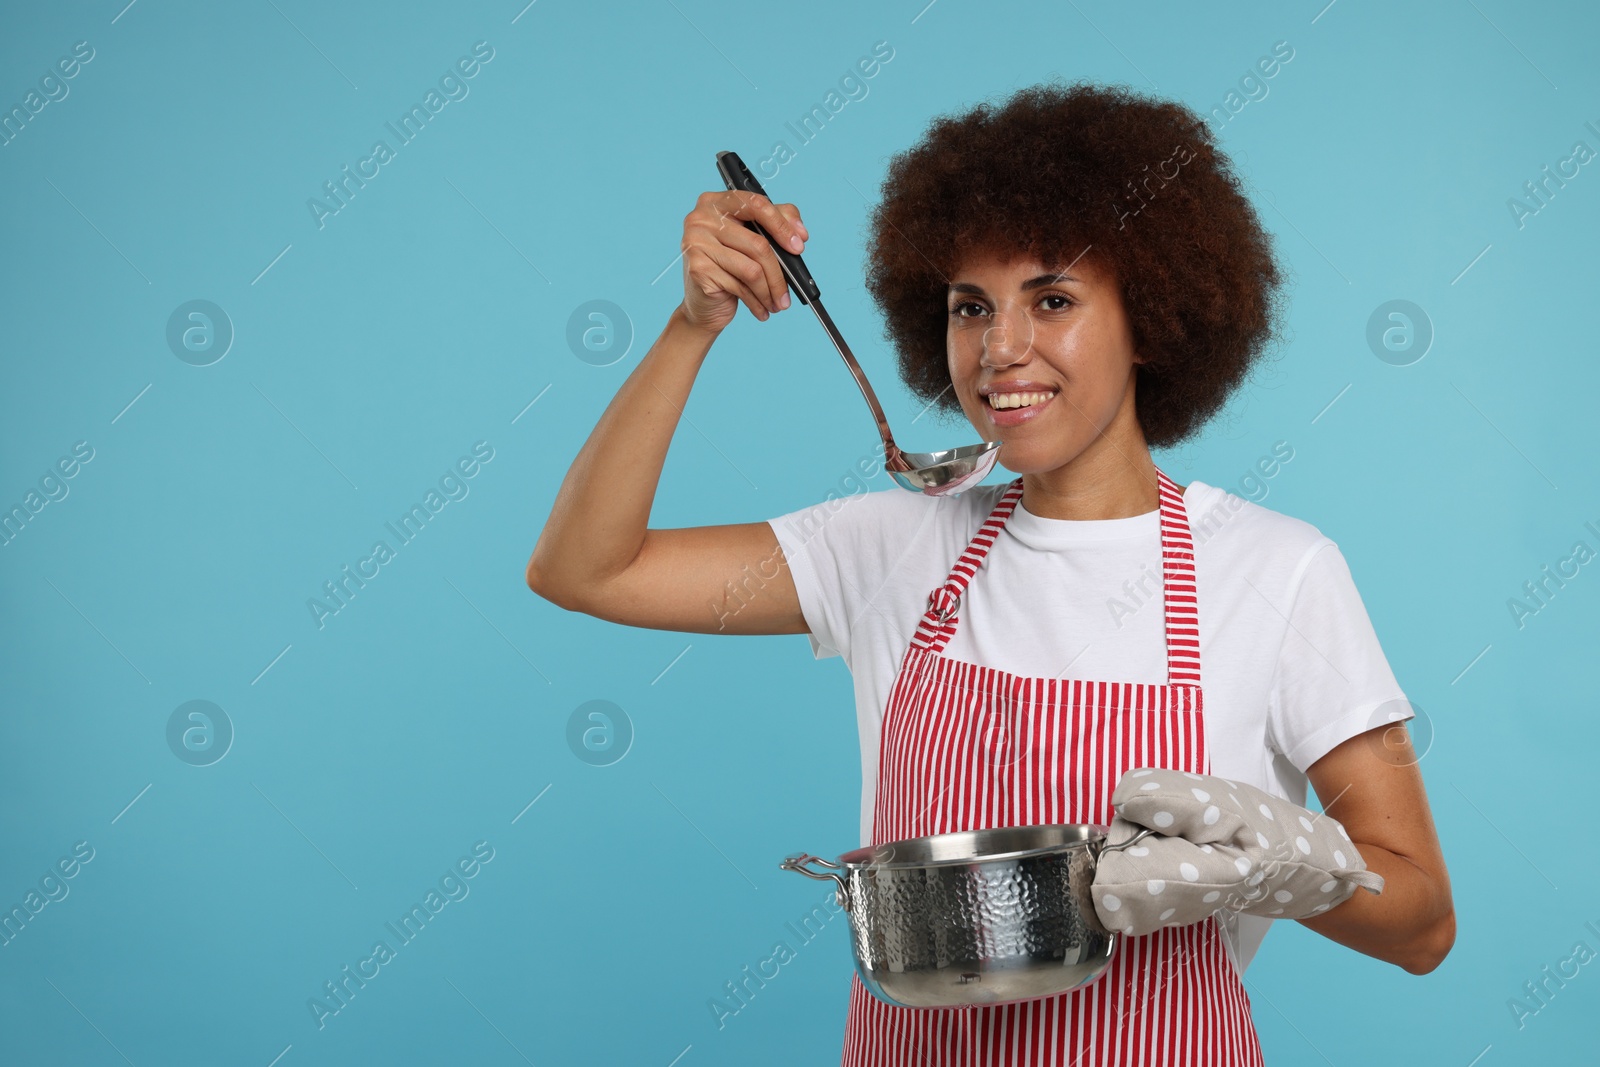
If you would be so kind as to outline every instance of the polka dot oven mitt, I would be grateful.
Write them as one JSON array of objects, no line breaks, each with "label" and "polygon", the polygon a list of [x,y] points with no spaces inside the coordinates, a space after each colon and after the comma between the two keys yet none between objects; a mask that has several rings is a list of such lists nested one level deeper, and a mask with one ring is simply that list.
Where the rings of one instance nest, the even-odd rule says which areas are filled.
[{"label": "polka dot oven mitt", "polygon": [[1109,929],[1140,936],[1163,926],[1180,926],[1198,922],[1222,908],[1275,918],[1300,918],[1318,914],[1346,900],[1358,886],[1380,894],[1384,879],[1367,867],[1340,822],[1271,795],[1247,783],[1170,769],[1138,768],[1126,772],[1113,792],[1112,803],[1118,813],[1108,828],[1107,844],[1124,843],[1146,827],[1157,831],[1125,849],[1102,851],[1089,891],[1097,917]]}]

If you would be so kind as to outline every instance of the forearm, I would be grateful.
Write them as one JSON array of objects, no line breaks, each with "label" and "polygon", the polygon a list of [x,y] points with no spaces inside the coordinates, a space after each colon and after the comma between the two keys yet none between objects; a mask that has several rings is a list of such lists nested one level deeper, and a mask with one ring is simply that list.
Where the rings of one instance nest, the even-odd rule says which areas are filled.
[{"label": "forearm", "polygon": [[541,530],[526,570],[529,584],[555,599],[561,590],[580,589],[626,568],[636,557],[644,541],[653,500],[668,448],[700,367],[716,335],[689,323],[680,304],[672,313],[662,333],[613,397],[572,463],[556,495],[549,519]]},{"label": "forearm", "polygon": [[1368,868],[1385,878],[1380,895],[1359,887],[1347,900],[1323,914],[1299,920],[1303,925],[1334,941],[1419,975],[1435,969],[1448,952],[1455,938],[1455,919],[1450,889],[1407,858],[1376,845],[1356,841],[1356,846]]}]

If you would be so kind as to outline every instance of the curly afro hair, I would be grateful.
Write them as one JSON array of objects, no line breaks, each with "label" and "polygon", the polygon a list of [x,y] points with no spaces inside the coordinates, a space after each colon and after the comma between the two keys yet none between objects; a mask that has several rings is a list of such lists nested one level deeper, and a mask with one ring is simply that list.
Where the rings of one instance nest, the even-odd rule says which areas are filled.
[{"label": "curly afro hair", "polygon": [[1136,368],[1136,414],[1148,446],[1163,447],[1184,441],[1220,409],[1263,352],[1278,341],[1280,273],[1268,234],[1203,120],[1181,104],[1136,95],[1131,90],[1077,82],[1024,87],[997,108],[985,102],[960,115],[936,117],[921,142],[892,158],[879,202],[868,219],[867,290],[886,317],[886,336],[896,351],[900,375],[914,395],[948,415],[962,411],[951,386],[946,349],[948,281],[971,253],[1026,254],[1046,265],[1065,266],[1083,256],[1111,272],[1117,283],[1142,363]]}]

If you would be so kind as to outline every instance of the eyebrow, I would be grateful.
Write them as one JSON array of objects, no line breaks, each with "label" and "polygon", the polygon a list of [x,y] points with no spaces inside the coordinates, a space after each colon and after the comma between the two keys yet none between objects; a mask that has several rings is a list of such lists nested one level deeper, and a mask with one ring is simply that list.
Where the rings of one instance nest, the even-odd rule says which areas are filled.
[{"label": "eyebrow", "polygon": [[[1082,280],[1065,272],[1041,275],[1023,282],[1020,287],[1024,292],[1061,281],[1078,282]],[[949,287],[949,293],[964,293],[980,295],[985,295],[985,290],[979,286],[967,283],[951,283]]]}]

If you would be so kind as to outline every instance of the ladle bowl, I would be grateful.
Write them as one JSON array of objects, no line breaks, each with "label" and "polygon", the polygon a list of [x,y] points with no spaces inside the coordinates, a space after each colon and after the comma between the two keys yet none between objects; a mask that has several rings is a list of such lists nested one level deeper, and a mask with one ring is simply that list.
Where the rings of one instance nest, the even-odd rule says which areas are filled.
[{"label": "ladle bowl", "polygon": [[[898,469],[890,461],[886,462],[886,470],[894,481],[905,489],[930,495],[956,495],[981,483],[993,468],[998,457],[999,440],[926,453],[907,453],[895,448],[893,453],[904,465]],[[893,442],[886,440],[886,452]]]}]

